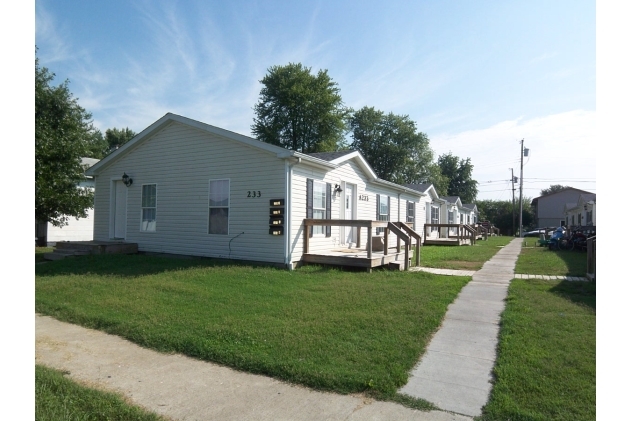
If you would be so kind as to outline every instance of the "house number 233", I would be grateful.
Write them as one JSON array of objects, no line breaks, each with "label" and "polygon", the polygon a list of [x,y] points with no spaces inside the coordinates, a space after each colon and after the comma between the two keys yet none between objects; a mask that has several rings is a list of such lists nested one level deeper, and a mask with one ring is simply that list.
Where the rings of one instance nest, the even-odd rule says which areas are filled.
[{"label": "house number 233", "polygon": [[247,193],[247,197],[253,197],[253,198],[257,197],[261,197],[261,192],[259,191],[248,191]]}]

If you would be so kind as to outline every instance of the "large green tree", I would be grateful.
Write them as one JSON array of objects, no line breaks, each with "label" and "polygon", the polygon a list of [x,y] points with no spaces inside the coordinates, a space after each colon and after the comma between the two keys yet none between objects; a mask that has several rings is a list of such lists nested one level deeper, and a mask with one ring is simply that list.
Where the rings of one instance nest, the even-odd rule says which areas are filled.
[{"label": "large green tree", "polygon": [[417,131],[416,123],[406,115],[396,115],[391,112],[387,114],[372,107],[365,107],[353,113],[349,120],[352,141],[349,147],[362,153],[380,178],[399,184],[427,182],[431,175],[430,168],[433,158],[433,152],[429,145],[429,140],[425,133]]},{"label": "large green tree", "polygon": [[68,88],[68,80],[57,86],[51,85],[55,75],[46,68],[39,65],[39,61],[36,56],[35,65],[35,219],[41,224],[49,222],[56,226],[66,225],[69,217],[85,217],[87,209],[93,205],[93,192],[87,189],[78,188],[78,183],[84,179],[84,169],[81,164],[81,158],[89,154],[89,140],[96,136],[96,130],[91,123],[91,114],[81,107]]},{"label": "large green tree", "polygon": [[260,81],[263,86],[261,90],[258,103],[254,107],[255,114],[254,123],[251,127],[253,135],[261,141],[304,153],[330,151],[341,149],[344,141],[345,121],[348,111],[343,104],[337,84],[331,79],[326,70],[321,70],[315,75],[311,73],[311,69],[300,64],[291,63],[285,66],[274,66],[268,69],[266,76]]},{"label": "large green tree", "polygon": [[477,187],[478,182],[472,179],[473,166],[470,158],[465,159],[461,159],[450,152],[439,156],[437,162],[441,170],[442,175],[448,179],[447,196],[459,196],[463,203],[472,203],[476,198],[478,190]]},{"label": "large green tree", "polygon": [[552,185],[551,184],[549,188],[542,189],[540,192],[540,196],[542,196],[561,191],[567,188],[570,188],[570,186],[565,186],[557,184],[556,185]]},{"label": "large green tree", "polygon": [[[501,233],[505,235],[514,235],[513,230],[513,220],[512,222],[513,211],[512,207],[513,205],[511,200],[482,200],[476,202],[479,214],[479,221],[488,220],[494,225],[499,228]],[[534,222],[534,215],[531,206],[531,198],[524,198],[522,214],[522,221],[525,228],[531,226]],[[519,216],[519,203],[515,204],[515,226],[518,230]]]},{"label": "large green tree", "polygon": [[136,133],[127,127],[123,129],[111,128],[113,129],[107,129],[105,133],[105,140],[107,143],[110,151],[114,150],[118,148],[126,143],[134,137]]}]

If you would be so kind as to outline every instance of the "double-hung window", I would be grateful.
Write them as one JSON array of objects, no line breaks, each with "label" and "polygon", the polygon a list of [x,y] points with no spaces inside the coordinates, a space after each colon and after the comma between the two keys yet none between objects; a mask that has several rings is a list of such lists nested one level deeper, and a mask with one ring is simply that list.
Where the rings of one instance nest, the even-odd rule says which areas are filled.
[{"label": "double-hung window", "polygon": [[412,228],[415,229],[415,203],[413,202],[408,201],[407,204],[407,209],[406,222],[411,223],[412,223]]},{"label": "double-hung window", "polygon": [[223,235],[228,235],[229,217],[230,182],[227,178],[223,180],[210,180],[209,185],[209,206],[208,233],[210,234]]},{"label": "double-hung window", "polygon": [[157,201],[156,193],[157,193],[157,184],[142,184],[141,201],[141,231],[145,231],[149,232],[156,231],[156,223]]},{"label": "double-hung window", "polygon": [[[313,186],[313,219],[326,219],[326,183],[318,181],[314,181]],[[325,226],[313,226],[313,235],[321,235],[325,234]]]},{"label": "double-hung window", "polygon": [[[377,195],[377,221],[389,221],[389,196],[383,195]],[[377,228],[376,232],[378,235],[383,233],[385,230],[385,228]]]},{"label": "double-hung window", "polygon": [[[434,224],[438,224],[439,222],[439,207],[437,206],[431,206],[431,223]],[[433,227],[432,226],[431,231],[438,231],[438,227]]]}]

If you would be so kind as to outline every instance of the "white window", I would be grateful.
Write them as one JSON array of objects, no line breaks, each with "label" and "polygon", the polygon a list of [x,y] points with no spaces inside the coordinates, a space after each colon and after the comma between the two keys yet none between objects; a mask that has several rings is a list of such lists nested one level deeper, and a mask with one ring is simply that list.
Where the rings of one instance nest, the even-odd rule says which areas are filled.
[{"label": "white window", "polygon": [[[325,219],[326,211],[326,183],[314,181],[313,186],[313,219]],[[313,226],[313,235],[325,234],[325,226]]]},{"label": "white window", "polygon": [[[378,221],[389,221],[389,197],[385,195],[378,195],[379,203],[379,208]],[[377,234],[381,234],[386,230],[383,228],[377,228]]]},{"label": "white window", "polygon": [[[439,207],[437,206],[431,206],[431,223],[434,224],[438,224],[439,222]],[[431,231],[438,231],[438,227],[433,227],[432,226]]]},{"label": "white window", "polygon": [[142,184],[141,199],[141,231],[156,231],[156,222],[157,200],[156,196],[157,188],[157,184]]},{"label": "white window", "polygon": [[415,203],[413,202],[408,201],[407,204],[407,211],[406,222],[411,223],[413,224],[413,228],[414,228],[415,216]]},{"label": "white window", "polygon": [[454,212],[453,210],[449,210],[448,213],[448,219],[447,223],[449,224],[453,224],[454,222]]},{"label": "white window", "polygon": [[209,234],[228,235],[229,218],[229,212],[230,182],[226,178],[225,180],[210,180],[209,185],[209,207],[208,232]]}]

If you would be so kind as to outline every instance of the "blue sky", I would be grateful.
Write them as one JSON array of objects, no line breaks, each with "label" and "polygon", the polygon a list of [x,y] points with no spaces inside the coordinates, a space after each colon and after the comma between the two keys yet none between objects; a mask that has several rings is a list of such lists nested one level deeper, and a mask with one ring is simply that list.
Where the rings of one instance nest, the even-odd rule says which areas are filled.
[{"label": "blue sky", "polygon": [[436,156],[450,151],[461,158],[470,157],[474,165],[474,178],[480,182],[478,199],[510,199],[510,167],[519,175],[519,140],[523,138],[531,152],[524,165],[524,196],[535,197],[549,184],[562,184],[596,192],[596,173],[581,170],[595,160],[592,150],[596,133],[596,6],[594,1],[388,1],[331,1],[309,2],[271,1],[122,1],[92,2],[39,0],[35,2],[36,43],[41,64],[57,74],[56,83],[69,78],[71,90],[99,128],[129,127],[137,133],[169,111],[250,136],[253,112],[261,87],[260,82],[269,67],[298,61],[316,71],[324,68],[338,85],[345,104],[357,109],[367,105],[388,112],[409,115],[429,137]]}]

